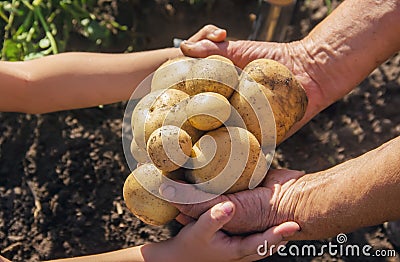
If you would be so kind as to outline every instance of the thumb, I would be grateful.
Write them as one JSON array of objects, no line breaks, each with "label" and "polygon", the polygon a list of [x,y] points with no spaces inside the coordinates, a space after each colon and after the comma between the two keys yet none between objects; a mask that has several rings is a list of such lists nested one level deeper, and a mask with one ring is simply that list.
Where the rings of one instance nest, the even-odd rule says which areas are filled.
[{"label": "thumb", "polygon": [[229,45],[229,42],[226,42],[216,43],[206,39],[203,39],[203,40],[196,42],[187,41],[183,41],[180,46],[181,50],[182,51],[184,55],[192,57],[201,58],[208,57],[206,56],[213,55],[218,55],[227,56],[227,49]]},{"label": "thumb", "polygon": [[197,222],[193,225],[192,229],[192,233],[197,236],[201,237],[207,240],[211,239],[218,230],[219,230],[227,223],[231,220],[235,212],[235,207],[233,203],[229,201],[219,203],[214,206],[205,213],[200,216]]}]

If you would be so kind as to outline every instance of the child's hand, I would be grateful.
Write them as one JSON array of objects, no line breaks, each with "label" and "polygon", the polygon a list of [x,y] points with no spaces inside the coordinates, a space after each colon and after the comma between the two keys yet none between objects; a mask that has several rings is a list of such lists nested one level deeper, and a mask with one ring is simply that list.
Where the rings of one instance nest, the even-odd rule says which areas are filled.
[{"label": "child's hand", "polygon": [[227,33],[225,29],[222,29],[217,27],[213,25],[206,25],[188,39],[187,42],[195,42],[200,41],[204,39],[210,40],[214,42],[221,42],[225,40]]},{"label": "child's hand", "polygon": [[[220,262],[227,261],[252,261],[264,258],[257,254],[257,249],[260,245],[264,245],[266,240],[268,244],[268,248],[272,245],[278,246],[286,244],[285,237],[290,236],[300,229],[298,225],[294,222],[287,222],[275,227],[273,227],[262,233],[258,233],[247,236],[229,236],[220,230],[233,216],[236,208],[232,202],[228,201],[216,205],[200,216],[197,222],[192,222],[186,225],[174,239],[158,244],[164,244],[163,249],[163,261],[202,261],[200,262],[216,261]],[[272,255],[268,252],[265,256]],[[143,254],[146,259],[146,251]],[[180,221],[185,224],[187,221]]]}]

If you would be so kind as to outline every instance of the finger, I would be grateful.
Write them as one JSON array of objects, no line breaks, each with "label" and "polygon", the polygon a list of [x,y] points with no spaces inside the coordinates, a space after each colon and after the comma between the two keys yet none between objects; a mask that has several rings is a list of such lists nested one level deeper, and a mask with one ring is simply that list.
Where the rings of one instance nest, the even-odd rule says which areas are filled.
[{"label": "finger", "polygon": [[226,30],[217,27],[213,25],[206,25],[191,37],[187,40],[191,42],[195,42],[199,41],[203,39],[208,39],[215,42],[221,42],[225,40],[227,34]]},{"label": "finger", "polygon": [[206,211],[213,206],[218,203],[228,200],[226,196],[219,196],[212,194],[207,193],[200,190],[189,184],[183,184],[175,183],[173,184],[169,181],[164,182],[166,183],[161,184],[159,191],[161,196],[162,196],[167,200],[171,202],[171,204],[178,208],[180,212],[184,214],[193,218],[197,218]]},{"label": "finger", "polygon": [[191,217],[181,213],[175,218],[176,221],[185,226],[186,225],[190,223],[197,221]]},{"label": "finger", "polygon": [[208,57],[206,56],[213,55],[221,55],[226,57],[227,55],[227,49],[229,45],[229,42],[216,43],[206,39],[203,40],[195,42],[189,41],[183,41],[180,46],[181,50],[182,51],[184,55],[192,57],[201,58]]},{"label": "finger", "polygon": [[231,220],[235,212],[235,208],[234,204],[230,201],[219,203],[214,206],[205,213],[200,216],[198,220],[194,225],[192,229],[192,234],[193,234],[206,240],[207,241],[211,239],[217,231],[221,229],[225,224]]},{"label": "finger", "polygon": [[193,184],[182,183],[171,180],[165,180],[160,186],[159,191],[160,195],[164,197],[168,201],[180,204],[193,204],[205,202],[212,199],[213,199],[219,196],[217,195],[205,192],[197,188]]},{"label": "finger", "polygon": [[275,246],[281,242],[285,240],[285,238],[289,237],[293,235],[300,230],[300,226],[294,222],[286,222],[271,228],[262,233],[257,233],[243,238],[238,248],[239,254],[240,257],[244,257],[252,255],[258,255],[258,251],[262,248],[265,252],[265,248],[267,248],[268,253],[271,246],[273,245]]}]

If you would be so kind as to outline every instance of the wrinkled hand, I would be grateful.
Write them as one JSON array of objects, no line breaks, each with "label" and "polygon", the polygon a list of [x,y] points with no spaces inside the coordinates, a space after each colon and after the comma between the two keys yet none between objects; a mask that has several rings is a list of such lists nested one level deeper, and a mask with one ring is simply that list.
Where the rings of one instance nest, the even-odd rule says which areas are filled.
[{"label": "wrinkled hand", "polygon": [[[325,83],[321,77],[324,73],[321,68],[315,65],[315,61],[308,54],[304,45],[305,39],[298,41],[287,43],[281,43],[254,41],[246,41],[242,40],[234,41],[226,41],[222,42],[211,39],[206,39],[206,37],[200,37],[198,38],[191,38],[181,43],[181,50],[185,56],[201,58],[216,54],[224,56],[233,61],[236,66],[243,68],[250,62],[256,59],[265,58],[275,60],[283,64],[291,70],[306,91],[309,102],[305,115],[301,121],[295,124],[288,136],[292,134],[307,122],[320,111],[339,98],[333,85],[332,88]],[[217,30],[215,26],[210,25],[207,27]],[[226,30],[224,36],[226,38]]]},{"label": "wrinkled hand", "polygon": [[[303,176],[303,172],[291,170],[272,170],[267,175],[262,184],[252,190],[247,190],[239,192],[233,194],[221,195],[207,202],[196,204],[173,204],[179,209],[181,213],[177,218],[178,221],[184,224],[193,219],[196,219],[211,207],[217,203],[225,201],[232,201],[236,207],[235,214],[231,221],[225,224],[223,228],[229,232],[234,233],[240,233],[261,232],[273,226],[275,226],[287,221],[294,221],[294,211],[297,201],[300,196],[302,184],[297,182],[299,178]],[[196,189],[184,191],[174,190],[173,185],[163,184],[160,189],[161,194],[167,198],[172,200],[175,198],[183,199],[182,193],[186,195],[187,199],[191,199],[196,194],[207,194]]]},{"label": "wrinkled hand", "polygon": [[166,243],[169,247],[169,253],[175,256],[173,261],[177,261],[176,256],[179,256],[178,261],[216,261],[220,262],[225,261],[254,261],[270,255],[269,250],[263,257],[257,253],[258,247],[267,241],[269,247],[274,244],[277,247],[286,244],[285,237],[291,236],[300,229],[297,223],[291,222],[282,223],[281,225],[273,227],[264,232],[245,236],[228,236],[220,230],[224,224],[228,223],[237,212],[234,203],[228,201],[217,204],[200,216],[196,222],[191,222],[184,227],[175,238]]}]

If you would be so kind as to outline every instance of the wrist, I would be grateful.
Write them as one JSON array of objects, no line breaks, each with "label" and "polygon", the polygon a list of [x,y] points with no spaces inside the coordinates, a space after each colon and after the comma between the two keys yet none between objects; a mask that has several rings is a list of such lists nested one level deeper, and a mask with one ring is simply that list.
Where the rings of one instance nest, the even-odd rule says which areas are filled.
[{"label": "wrist", "polygon": [[[332,178],[323,172],[308,174],[289,180],[277,188],[274,189],[274,193],[272,209],[273,216],[272,225],[278,225],[284,222],[291,221],[297,222],[300,226],[301,230],[287,240],[319,239],[324,237],[324,235],[318,235],[322,230],[318,227],[326,208],[327,210],[331,204],[328,196],[324,193]],[[321,202],[320,200],[325,198],[325,200]],[[325,230],[323,234],[327,233]]]}]

